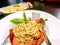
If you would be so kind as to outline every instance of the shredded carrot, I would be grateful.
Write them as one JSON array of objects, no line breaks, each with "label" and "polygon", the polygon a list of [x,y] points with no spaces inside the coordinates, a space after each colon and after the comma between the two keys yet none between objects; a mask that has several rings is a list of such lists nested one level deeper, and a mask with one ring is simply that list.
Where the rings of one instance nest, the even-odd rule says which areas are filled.
[{"label": "shredded carrot", "polygon": [[37,45],[41,45],[44,40],[44,35],[41,31],[41,36],[38,40]]},{"label": "shredded carrot", "polygon": [[43,26],[45,23],[43,18],[40,19],[36,20],[35,19],[36,23],[41,23]]},{"label": "shredded carrot", "polygon": [[20,42],[16,40],[15,36],[13,40],[13,45],[20,45]]}]

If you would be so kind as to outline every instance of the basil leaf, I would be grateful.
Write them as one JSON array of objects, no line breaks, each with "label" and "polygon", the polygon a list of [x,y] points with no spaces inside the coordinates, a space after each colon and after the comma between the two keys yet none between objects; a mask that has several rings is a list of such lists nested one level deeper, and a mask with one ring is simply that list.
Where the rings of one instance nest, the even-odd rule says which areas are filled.
[{"label": "basil leaf", "polygon": [[29,18],[28,20],[25,13],[24,11],[23,15],[23,19],[17,18],[12,19],[11,22],[15,24],[19,24],[25,22],[25,23],[29,20],[32,20]]},{"label": "basil leaf", "polygon": [[15,24],[19,24],[24,22],[24,20],[19,18],[15,18],[10,21]]}]

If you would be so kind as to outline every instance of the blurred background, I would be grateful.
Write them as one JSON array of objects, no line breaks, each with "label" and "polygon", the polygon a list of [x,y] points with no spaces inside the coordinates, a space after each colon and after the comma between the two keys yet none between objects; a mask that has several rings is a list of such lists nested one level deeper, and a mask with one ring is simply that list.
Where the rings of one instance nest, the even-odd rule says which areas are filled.
[{"label": "blurred background", "polygon": [[9,6],[7,5],[17,4],[21,2],[28,2],[35,3],[37,1],[47,3],[51,3],[49,4],[54,3],[56,3],[56,5],[59,1],[60,3],[60,0],[0,0],[0,7]]},{"label": "blurred background", "polygon": [[34,7],[30,9],[35,10],[41,10],[49,13],[53,15],[59,19],[60,19],[60,0],[0,0],[0,8],[2,8],[6,6],[6,7],[10,5],[22,3],[20,2],[30,2],[33,6]]}]

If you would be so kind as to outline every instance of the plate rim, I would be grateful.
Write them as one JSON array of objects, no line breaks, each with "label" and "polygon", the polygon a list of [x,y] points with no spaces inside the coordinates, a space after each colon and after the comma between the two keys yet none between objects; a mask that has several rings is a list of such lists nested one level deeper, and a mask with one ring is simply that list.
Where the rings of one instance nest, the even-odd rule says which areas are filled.
[{"label": "plate rim", "polygon": [[22,10],[20,11],[18,11],[14,13],[10,14],[6,16],[1,19],[0,20],[0,21],[5,18],[13,14],[15,14],[22,11],[31,11],[43,12],[47,14],[49,14],[49,16],[51,16],[55,18],[56,20],[60,22],[60,20],[56,17],[54,16],[50,13],[44,11],[38,10]]}]

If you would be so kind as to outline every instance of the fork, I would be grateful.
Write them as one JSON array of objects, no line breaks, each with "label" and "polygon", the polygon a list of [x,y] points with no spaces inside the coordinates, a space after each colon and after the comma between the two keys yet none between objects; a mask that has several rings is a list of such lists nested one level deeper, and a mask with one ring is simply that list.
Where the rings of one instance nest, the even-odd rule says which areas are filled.
[{"label": "fork", "polygon": [[[41,14],[37,13],[32,12],[32,18],[33,20],[40,19],[40,15]],[[43,29],[44,35],[46,37],[44,37],[46,44],[47,45],[52,45],[46,34],[44,30]]]}]

